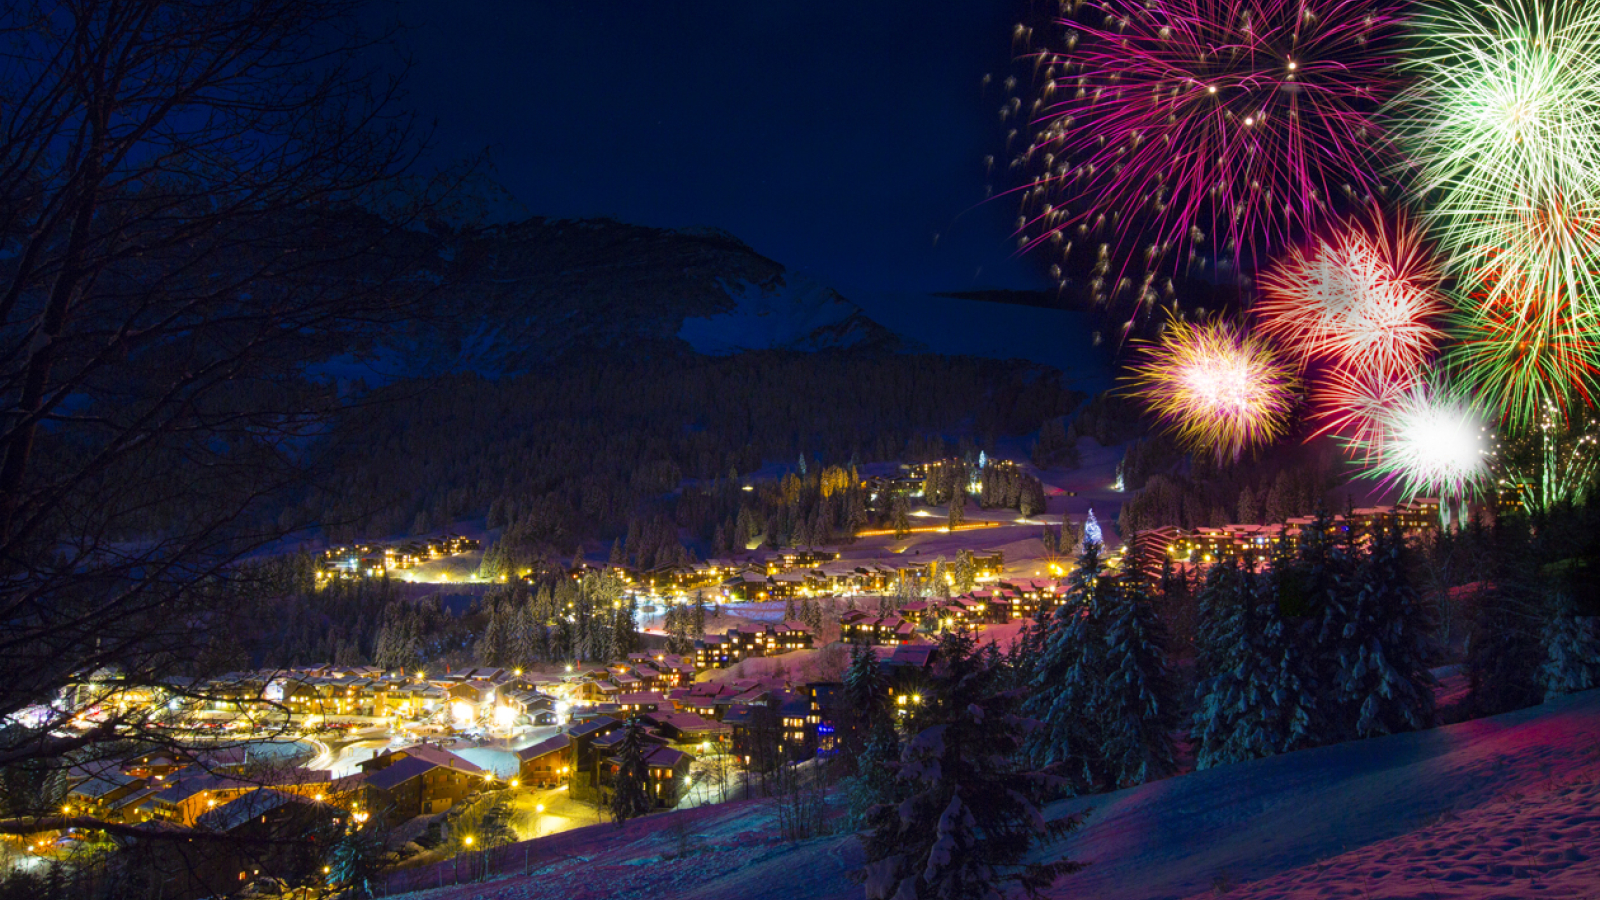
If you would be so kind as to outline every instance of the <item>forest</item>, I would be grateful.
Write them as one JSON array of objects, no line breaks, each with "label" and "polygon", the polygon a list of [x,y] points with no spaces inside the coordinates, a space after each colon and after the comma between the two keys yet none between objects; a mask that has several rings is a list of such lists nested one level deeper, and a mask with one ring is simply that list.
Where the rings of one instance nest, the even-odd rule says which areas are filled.
[{"label": "forest", "polygon": [[[1084,397],[1061,382],[1060,374],[1019,362],[862,352],[810,354],[770,352],[724,357],[599,357],[499,380],[460,375],[386,386],[348,409],[317,447],[328,474],[284,518],[321,521],[331,541],[436,530],[461,519],[485,517],[490,528],[504,528],[521,556],[566,560],[582,545],[602,547],[622,538],[627,560],[642,567],[678,560],[678,529],[704,553],[765,533],[785,542],[827,543],[853,522],[849,494],[822,496],[820,474],[878,461],[928,461],[995,450],[996,442],[1028,435],[1079,406]],[[797,509],[793,488],[763,486],[765,498],[738,498],[747,476],[776,463],[814,486]],[[762,522],[740,526],[740,514],[747,510]]]}]

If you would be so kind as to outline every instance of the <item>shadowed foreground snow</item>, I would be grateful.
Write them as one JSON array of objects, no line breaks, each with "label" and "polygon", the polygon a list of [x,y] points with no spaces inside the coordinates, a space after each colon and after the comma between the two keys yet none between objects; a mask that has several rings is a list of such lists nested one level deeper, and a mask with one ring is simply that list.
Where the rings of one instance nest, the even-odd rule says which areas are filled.
[{"label": "shadowed foreground snow", "polygon": [[[1053,896],[1129,900],[1215,896],[1218,888],[1241,898],[1401,898],[1467,900],[1513,897],[1600,897],[1600,691],[1591,691],[1515,713],[1423,732],[1346,744],[1200,772],[1116,793],[1052,805],[1052,818],[1092,807],[1082,830],[1051,851],[1091,865],[1057,883]],[[753,802],[658,816],[617,829],[601,825],[530,843],[535,874],[423,893],[439,898],[675,898],[754,900],[797,897],[858,898],[862,889],[846,877],[860,862],[852,837],[831,837],[793,846],[777,840],[770,810]],[[662,861],[680,845],[670,829],[676,819],[687,822],[696,846],[684,858]],[[522,846],[506,850],[521,859]]]}]

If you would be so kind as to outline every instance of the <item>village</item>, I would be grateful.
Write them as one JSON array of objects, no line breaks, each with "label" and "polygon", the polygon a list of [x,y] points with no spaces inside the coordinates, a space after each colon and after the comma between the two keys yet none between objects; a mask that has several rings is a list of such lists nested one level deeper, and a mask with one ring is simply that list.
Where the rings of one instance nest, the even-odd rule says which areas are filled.
[{"label": "village", "polygon": [[[381,821],[405,856],[429,861],[468,848],[556,833],[602,820],[620,764],[619,745],[629,733],[642,744],[652,806],[661,810],[726,801],[774,769],[834,753],[843,671],[858,648],[873,654],[898,708],[914,706],[941,633],[961,630],[1006,649],[1022,627],[1051,613],[1068,589],[1072,562],[1062,558],[1008,560],[1002,550],[957,550],[954,561],[842,560],[836,550],[804,549],[613,575],[626,582],[631,601],[669,607],[716,605],[687,652],[667,652],[660,618],[646,621],[641,649],[618,659],[513,668],[481,666],[433,672],[333,665],[235,672],[199,683],[120,690],[112,672],[79,684],[80,728],[91,730],[104,709],[140,706],[150,710],[149,727],[166,730],[183,749],[74,767],[64,810],[114,823],[248,833],[334,812],[354,822]],[[1316,520],[1302,516],[1277,525],[1149,531],[1111,560],[1124,566],[1198,567],[1229,559],[1255,564],[1279,542],[1292,546]],[[1329,531],[1362,542],[1382,520],[1415,534],[1437,524],[1437,502],[1425,499],[1327,517]],[[403,551],[355,547],[373,567],[400,568],[412,561]],[[44,858],[71,845],[72,833],[30,840],[28,852]],[[472,549],[461,539],[431,545],[441,557]],[[502,810],[495,828],[482,825],[485,808]],[[363,577],[364,564],[341,577]]]}]

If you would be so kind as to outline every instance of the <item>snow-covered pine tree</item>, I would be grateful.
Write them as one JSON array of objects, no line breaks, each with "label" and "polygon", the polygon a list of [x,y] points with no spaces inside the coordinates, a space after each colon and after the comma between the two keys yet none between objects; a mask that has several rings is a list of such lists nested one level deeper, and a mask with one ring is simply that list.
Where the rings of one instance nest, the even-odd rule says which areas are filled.
[{"label": "snow-covered pine tree", "polygon": [[1573,602],[1563,594],[1554,598],[1553,607],[1542,631],[1541,640],[1544,656],[1539,672],[1539,681],[1546,699],[1600,686],[1600,620],[1592,616],[1576,616]]},{"label": "snow-covered pine tree", "polygon": [[1349,723],[1351,737],[1362,738],[1430,727],[1435,721],[1434,684],[1428,665],[1433,620],[1432,609],[1409,582],[1405,542],[1392,523],[1384,522],[1374,534],[1373,541],[1356,574],[1355,589],[1344,608],[1346,619],[1342,631],[1332,637],[1336,648],[1337,679],[1332,701],[1340,710],[1337,720]]},{"label": "snow-covered pine tree", "polygon": [[876,722],[890,718],[887,706],[889,685],[877,655],[868,645],[856,644],[852,651],[851,661],[844,675],[844,693],[847,704],[861,722],[864,729],[869,731]]},{"label": "snow-covered pine tree", "polygon": [[1540,640],[1545,599],[1540,595],[1540,587],[1526,521],[1518,517],[1498,518],[1485,544],[1490,550],[1488,585],[1480,594],[1467,649],[1467,666],[1470,702],[1478,715],[1493,715],[1534,705],[1542,701],[1544,690],[1539,678],[1545,652]]},{"label": "snow-covered pine tree", "polygon": [[973,590],[976,578],[976,571],[970,550],[964,548],[958,550],[951,568],[952,582],[952,589],[957,595],[965,594]]},{"label": "snow-covered pine tree", "polygon": [[619,747],[618,758],[619,768],[613,780],[610,808],[615,822],[620,828],[628,819],[648,814],[653,806],[648,769],[643,757],[643,742],[639,733],[640,727],[636,719],[630,719],[625,726],[624,735]]},{"label": "snow-covered pine tree", "polygon": [[1069,581],[1068,591],[1052,615],[1042,637],[1042,646],[1034,659],[1024,711],[1041,725],[1028,735],[1025,748],[1030,761],[1038,767],[1060,773],[1079,792],[1092,791],[1103,782],[1105,737],[1100,727],[1108,672],[1105,602],[1115,585],[1105,574],[1097,544],[1087,544]]},{"label": "snow-covered pine tree", "polygon": [[1041,806],[1048,779],[1021,766],[1021,721],[1017,718],[1015,692],[994,692],[995,674],[985,669],[969,632],[946,633],[939,646],[939,663],[928,692],[919,730],[909,739],[893,769],[904,801],[878,804],[868,812],[869,831],[863,836],[865,893],[868,900],[957,900],[1004,897],[1011,882],[1033,895],[1080,866],[1067,861],[1026,863],[1031,848],[1060,838],[1077,825],[1077,819],[1046,821]]},{"label": "snow-covered pine tree", "polygon": [[850,824],[856,828],[865,827],[869,811],[881,805],[895,805],[904,799],[904,794],[895,776],[895,765],[900,753],[899,740],[893,725],[888,716],[882,716],[867,731],[863,749],[856,757],[855,771],[846,788]]},{"label": "snow-covered pine tree", "polygon": [[498,666],[505,654],[505,628],[498,605],[491,605],[486,624],[482,633],[474,645],[474,657],[481,666]]},{"label": "snow-covered pine tree", "polygon": [[1176,769],[1172,733],[1178,725],[1179,703],[1177,687],[1170,667],[1167,634],[1140,580],[1127,578],[1115,598],[1108,598],[1106,678],[1101,713],[1105,744],[1102,750],[1108,782],[1117,787],[1136,785],[1168,775]]},{"label": "snow-covered pine tree", "polygon": [[1324,505],[1318,504],[1312,523],[1301,528],[1299,542],[1292,557],[1281,553],[1273,560],[1272,579],[1287,645],[1284,675],[1311,692],[1316,712],[1310,723],[1310,740],[1316,744],[1330,744],[1355,737],[1360,704],[1349,708],[1340,687],[1346,662],[1358,655],[1364,637],[1351,628],[1357,592],[1347,533],[1335,521]]},{"label": "snow-covered pine tree", "polygon": [[1209,566],[1197,598],[1198,614],[1196,650],[1195,710],[1191,727],[1191,739],[1195,746],[1197,768],[1204,769],[1246,758],[1235,737],[1238,726],[1240,697],[1255,675],[1254,671],[1261,661],[1248,657],[1249,643],[1247,629],[1251,623],[1249,600],[1251,574],[1241,568],[1236,559]]},{"label": "snow-covered pine tree", "polygon": [[1215,620],[1203,623],[1201,665],[1193,735],[1197,748],[1197,768],[1205,768],[1310,747],[1316,700],[1299,675],[1305,668],[1296,623],[1282,615],[1272,580],[1241,569],[1235,563],[1214,566],[1200,597],[1204,616]]}]

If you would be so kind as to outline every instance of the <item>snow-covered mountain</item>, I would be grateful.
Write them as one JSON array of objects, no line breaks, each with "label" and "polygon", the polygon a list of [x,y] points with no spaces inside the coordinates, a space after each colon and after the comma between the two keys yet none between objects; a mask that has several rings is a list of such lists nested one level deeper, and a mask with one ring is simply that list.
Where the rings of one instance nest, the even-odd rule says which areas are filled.
[{"label": "snow-covered mountain", "polygon": [[709,355],[724,355],[752,350],[787,349],[805,351],[881,346],[895,342],[882,326],[868,318],[860,308],[828,287],[803,276],[787,273],[762,284],[746,283],[724,285],[734,303],[733,308],[705,316],[685,317],[677,335],[697,351]]}]

